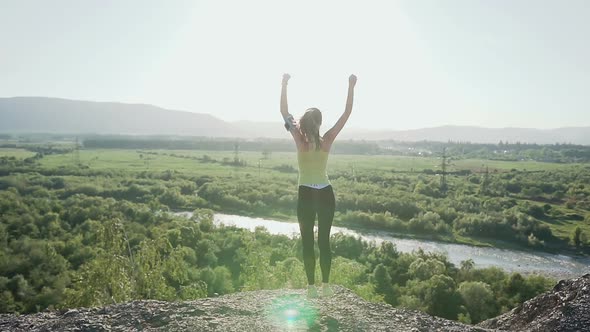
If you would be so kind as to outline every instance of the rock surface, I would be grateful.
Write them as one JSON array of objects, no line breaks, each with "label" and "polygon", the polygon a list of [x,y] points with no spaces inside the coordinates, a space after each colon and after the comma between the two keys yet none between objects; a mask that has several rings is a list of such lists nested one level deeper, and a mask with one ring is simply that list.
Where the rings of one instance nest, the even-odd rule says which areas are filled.
[{"label": "rock surface", "polygon": [[525,302],[512,310],[500,316],[481,322],[478,326],[485,328],[516,331],[590,331],[590,273],[579,278],[568,280],[562,280],[551,290]]},{"label": "rock surface", "polygon": [[307,299],[304,290],[292,290],[288,289],[244,292],[218,297],[183,302],[137,301],[100,308],[82,308],[63,311],[53,311],[27,315],[0,315],[0,331],[240,331],[379,331],[487,331],[482,328],[470,326],[436,317],[417,311],[394,308],[386,304],[370,303],[365,301],[345,288],[334,286],[335,294],[329,298]]},{"label": "rock surface", "polygon": [[147,301],[136,301],[99,308],[82,308],[59,311],[51,311],[27,315],[0,315],[0,331],[237,331],[241,332],[252,331],[489,331],[493,330],[526,331],[590,331],[590,273],[576,279],[562,280],[550,291],[533,298],[507,313],[473,326],[430,316],[422,312],[395,308],[385,304],[367,302],[343,287],[334,286],[335,294],[330,298],[307,299],[304,290],[289,289],[243,292],[212,298],[181,302]]}]

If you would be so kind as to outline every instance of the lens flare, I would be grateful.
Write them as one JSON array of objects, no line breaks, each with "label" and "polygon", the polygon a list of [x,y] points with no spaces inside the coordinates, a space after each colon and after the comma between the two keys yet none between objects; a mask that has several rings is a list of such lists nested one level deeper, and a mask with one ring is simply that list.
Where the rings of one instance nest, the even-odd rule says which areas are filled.
[{"label": "lens flare", "polygon": [[299,311],[296,309],[286,309],[284,312],[285,318],[287,322],[292,322],[296,321],[299,315]]},{"label": "lens flare", "polygon": [[293,329],[308,328],[314,325],[317,318],[317,310],[303,295],[297,294],[292,294],[279,297],[273,300],[266,310],[267,319],[278,328],[283,329]]}]

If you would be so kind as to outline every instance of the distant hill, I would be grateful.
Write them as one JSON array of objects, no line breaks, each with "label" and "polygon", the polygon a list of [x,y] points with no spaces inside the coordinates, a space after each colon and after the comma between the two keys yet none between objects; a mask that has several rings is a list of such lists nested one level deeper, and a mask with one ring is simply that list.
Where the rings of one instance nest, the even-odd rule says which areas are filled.
[{"label": "distant hill", "polygon": [[[450,140],[456,142],[491,143],[495,144],[500,141],[513,143],[517,142],[545,144],[566,143],[590,145],[590,127],[569,127],[553,129],[513,128],[490,128],[470,126],[440,126],[436,127],[407,130],[367,130],[351,128],[345,128],[341,133],[339,138],[348,139],[365,140],[432,141],[446,142]],[[285,134],[285,129],[280,125],[280,118],[275,122],[234,122],[233,124],[240,128],[247,134],[255,136],[262,136],[276,138],[290,137]]]},{"label": "distant hill", "polygon": [[369,140],[423,141],[423,140],[445,142],[450,140],[456,142],[497,143],[500,141],[513,143],[517,142],[526,143],[551,144],[558,143],[570,143],[575,144],[590,145],[590,127],[568,127],[552,129],[516,128],[490,128],[470,126],[439,126],[441,127],[426,128],[410,130],[388,131],[351,130],[342,136],[349,138],[356,136]]},{"label": "distant hill", "polygon": [[[74,134],[81,133],[137,135],[165,135],[252,138],[256,137],[283,138],[289,137],[282,126],[280,116],[277,111],[276,122],[253,122],[249,121],[227,122],[208,114],[164,109],[153,105],[82,101],[41,97],[15,97],[13,98],[0,98],[0,133],[67,133]],[[517,142],[546,144],[567,143],[590,145],[590,127],[572,127],[552,129],[512,128],[488,128],[468,126],[442,126],[438,127],[409,130],[364,130],[347,128],[342,131],[341,138],[347,139],[417,141],[467,141],[477,143]]]},{"label": "distant hill", "polygon": [[0,98],[0,132],[55,133],[71,133],[121,134],[144,135],[179,135],[202,136],[217,136],[224,137],[246,135],[240,129],[231,124],[207,114],[170,110],[146,104],[130,104],[110,102],[95,102],[39,97],[16,97],[14,98]]}]

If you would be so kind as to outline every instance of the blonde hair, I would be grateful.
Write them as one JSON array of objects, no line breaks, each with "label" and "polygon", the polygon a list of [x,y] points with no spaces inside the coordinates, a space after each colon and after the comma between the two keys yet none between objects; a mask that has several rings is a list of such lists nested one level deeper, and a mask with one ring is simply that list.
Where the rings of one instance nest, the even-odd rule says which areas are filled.
[{"label": "blonde hair", "polygon": [[315,149],[318,150],[321,148],[321,138],[319,134],[319,129],[321,125],[322,121],[322,115],[320,110],[316,108],[308,108],[299,121],[299,128],[300,132],[307,142],[315,144]]}]

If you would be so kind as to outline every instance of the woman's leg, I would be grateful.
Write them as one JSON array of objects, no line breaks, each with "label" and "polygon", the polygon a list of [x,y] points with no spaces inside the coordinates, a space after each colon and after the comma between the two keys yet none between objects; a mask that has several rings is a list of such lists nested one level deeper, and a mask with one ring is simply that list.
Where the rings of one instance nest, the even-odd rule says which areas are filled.
[{"label": "woman's leg", "polygon": [[317,212],[318,216],[318,244],[320,252],[320,266],[322,274],[322,282],[327,283],[328,284],[331,266],[331,257],[332,259],[330,244],[330,233],[334,215],[335,207],[335,198],[332,186],[329,186],[320,190]]},{"label": "woman's leg", "polygon": [[298,192],[297,214],[301,236],[303,251],[303,261],[309,286],[315,283],[314,277],[315,271],[314,233],[314,227],[316,215],[314,208],[312,193],[314,189],[300,185]]}]

